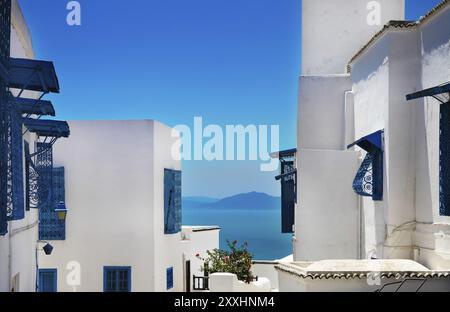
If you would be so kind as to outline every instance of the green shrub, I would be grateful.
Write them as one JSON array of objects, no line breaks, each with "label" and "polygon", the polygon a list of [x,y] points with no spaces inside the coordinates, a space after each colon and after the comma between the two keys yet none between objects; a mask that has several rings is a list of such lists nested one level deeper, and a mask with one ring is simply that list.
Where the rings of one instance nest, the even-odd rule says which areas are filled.
[{"label": "green shrub", "polygon": [[216,249],[212,251],[207,252],[207,257],[204,261],[204,272],[208,274],[217,273],[232,273],[237,275],[238,279],[247,283],[251,282],[253,278],[251,270],[253,256],[250,253],[247,248],[247,243],[242,244],[239,248],[237,241],[232,241],[234,242],[227,241],[227,244],[230,250],[228,251]]}]

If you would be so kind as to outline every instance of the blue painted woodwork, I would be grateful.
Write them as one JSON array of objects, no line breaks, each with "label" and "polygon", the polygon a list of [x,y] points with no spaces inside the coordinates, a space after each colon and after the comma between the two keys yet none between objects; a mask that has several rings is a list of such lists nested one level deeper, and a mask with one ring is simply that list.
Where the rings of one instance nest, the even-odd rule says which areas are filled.
[{"label": "blue painted woodwork", "polygon": [[383,166],[384,168],[383,159],[384,152],[383,145],[383,140],[384,130],[381,130],[364,137],[347,147],[350,148],[356,145],[365,150],[367,154],[358,171],[353,182],[353,188],[357,195],[371,197],[375,201],[381,201],[383,198]]},{"label": "blue painted woodwork", "polygon": [[440,208],[440,216],[450,216],[450,102],[440,105],[440,158],[439,162],[440,166],[439,177],[439,186]]},{"label": "blue painted woodwork", "polygon": [[0,235],[5,235],[8,230],[8,202],[9,198],[8,193],[8,152],[9,148],[8,143],[8,130],[9,126],[8,119],[8,97],[6,91],[6,75],[9,65],[10,48],[11,26],[11,0],[0,0]]},{"label": "blue painted woodwork", "polygon": [[446,84],[439,86],[434,87],[410,94],[406,96],[407,100],[412,100],[425,97],[433,96],[450,92],[450,83],[446,83]]},{"label": "blue painted woodwork", "polygon": [[25,172],[25,207],[26,211],[29,211],[31,206],[30,198],[31,180],[30,182],[31,166],[30,147],[28,142],[24,140],[24,144]]},{"label": "blue painted woodwork", "polygon": [[8,85],[10,88],[23,89],[48,93],[48,92],[59,93],[59,83],[53,63],[48,61],[14,58],[9,59]]},{"label": "blue painted woodwork", "polygon": [[70,129],[68,123],[64,121],[50,120],[35,119],[27,118],[23,119],[24,124],[30,132],[37,134],[38,136],[59,138],[62,137],[68,137],[70,134]]},{"label": "blue painted woodwork", "polygon": [[11,201],[9,204],[9,210],[8,212],[10,220],[20,220],[24,218],[24,210],[25,206],[24,197],[24,187],[23,164],[23,149],[22,126],[22,118],[20,113],[12,106],[13,102],[9,102],[10,108],[10,171],[10,183],[11,193],[10,197]]},{"label": "blue painted woodwork", "polygon": [[15,98],[14,100],[15,102],[22,114],[33,115],[38,115],[43,116],[41,115],[55,116],[55,110],[52,103],[50,101],[22,98]]},{"label": "blue painted woodwork", "polygon": [[168,169],[164,169],[164,234],[173,234],[177,233],[181,231],[182,214],[181,207],[181,171]]},{"label": "blue painted woodwork", "polygon": [[[294,233],[293,227],[295,222],[295,215],[296,191],[296,173],[293,160],[289,161],[284,161],[284,159],[281,163],[281,174],[286,176],[281,177],[281,189],[282,211],[282,233]],[[284,175],[292,172],[292,174]]]},{"label": "blue painted woodwork", "polygon": [[65,193],[64,168],[51,168],[51,178],[49,200],[43,203],[39,207],[39,239],[44,240],[65,240],[65,220],[59,220],[57,212],[55,210],[60,202],[65,202]]},{"label": "blue painted woodwork", "polygon": [[166,273],[166,286],[167,290],[168,290],[172,289],[174,284],[173,281],[173,267],[169,267],[171,268],[167,268]]},{"label": "blue painted woodwork", "polygon": [[38,288],[38,292],[57,292],[57,269],[39,269],[39,277]]},{"label": "blue painted woodwork", "polygon": [[131,292],[131,267],[129,266],[122,267],[112,266],[105,266],[104,269],[104,287],[103,285],[104,292]]}]

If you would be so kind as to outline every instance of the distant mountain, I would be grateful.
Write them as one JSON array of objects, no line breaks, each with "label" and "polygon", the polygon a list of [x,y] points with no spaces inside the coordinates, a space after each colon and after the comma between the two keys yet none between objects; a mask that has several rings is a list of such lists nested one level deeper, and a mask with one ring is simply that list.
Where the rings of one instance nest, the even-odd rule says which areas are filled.
[{"label": "distant mountain", "polygon": [[182,202],[183,208],[197,208],[205,204],[214,203],[220,200],[218,199],[208,197],[194,196],[187,196],[189,197],[184,197],[182,198]]},{"label": "distant mountain", "polygon": [[183,198],[183,208],[189,209],[190,208],[218,209],[223,210],[266,210],[279,209],[280,205],[280,198],[271,196],[264,193],[253,192],[249,193],[245,193],[236,195],[218,200],[214,200],[210,198],[200,197],[187,197]]}]

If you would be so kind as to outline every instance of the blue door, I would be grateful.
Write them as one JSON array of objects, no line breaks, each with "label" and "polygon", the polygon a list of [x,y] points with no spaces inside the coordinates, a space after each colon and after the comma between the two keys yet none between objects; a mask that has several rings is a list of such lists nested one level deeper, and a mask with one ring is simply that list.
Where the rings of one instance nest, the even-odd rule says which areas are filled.
[{"label": "blue door", "polygon": [[38,291],[41,292],[57,292],[57,270],[55,269],[39,269],[39,276]]}]

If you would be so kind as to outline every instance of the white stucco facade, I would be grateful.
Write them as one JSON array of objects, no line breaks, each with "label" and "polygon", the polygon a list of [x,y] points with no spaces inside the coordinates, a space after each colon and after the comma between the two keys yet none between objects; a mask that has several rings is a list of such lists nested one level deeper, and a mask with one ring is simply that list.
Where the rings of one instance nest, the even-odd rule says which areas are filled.
[{"label": "white stucco facade", "polygon": [[[303,1],[303,35],[302,74],[299,85],[298,150],[297,154],[298,198],[296,206],[293,273],[287,268],[278,270],[280,291],[334,291],[346,289],[353,291],[374,289],[367,279],[346,278],[345,282],[327,278],[312,280],[302,277],[305,263],[313,265],[315,260],[338,259],[383,259],[401,263],[399,259],[414,261],[431,272],[421,276],[435,280],[440,290],[448,289],[450,264],[450,217],[440,214],[439,145],[440,102],[429,98],[407,101],[406,95],[450,82],[450,2],[445,0],[418,22],[402,22],[404,1],[392,1],[381,5],[390,22],[374,31],[348,27],[347,23],[360,23],[366,16],[361,9],[343,6],[337,7],[334,1]],[[383,195],[381,201],[357,195],[352,191],[352,182],[366,153],[359,146],[346,149],[348,145],[379,130],[385,130],[382,138],[383,156]],[[359,262],[351,263],[344,273],[354,274]],[[333,35],[337,41],[328,48],[319,45],[329,42],[325,39]],[[317,269],[318,276],[328,276],[329,269]],[[388,273],[380,284],[391,282]],[[362,8],[368,1],[357,1]],[[352,21],[342,21],[352,15]]]},{"label": "white stucco facade", "polygon": [[376,1],[362,0],[347,0],[343,1],[329,0],[302,0],[302,75],[329,75],[345,73],[348,61],[357,49],[367,42],[384,24],[391,20],[404,20],[405,0],[380,0]]},{"label": "white stucco facade", "polygon": [[[209,249],[219,248],[218,229],[188,235],[188,227],[175,234],[164,234],[164,169],[181,170],[181,163],[172,156],[172,146],[178,138],[172,136],[172,129],[158,122],[149,120],[139,121],[70,121],[71,137],[54,145],[54,167],[64,166],[65,173],[66,205],[69,211],[66,222],[66,241],[50,241],[54,248],[51,256],[40,256],[39,268],[57,269],[57,291],[87,291],[91,292],[104,291],[103,267],[131,267],[131,291],[185,291],[185,261],[195,258],[195,253],[204,253]],[[72,283],[67,283],[67,278],[71,272],[66,265],[74,261],[80,265],[81,273],[80,284],[74,288]],[[173,288],[167,289],[166,273],[168,268],[173,268]],[[200,270],[194,265],[191,270],[194,274]]]},{"label": "white stucco facade", "polygon": [[[4,236],[0,236],[0,292],[13,291],[20,291],[31,292],[35,290],[36,267],[35,252],[38,236],[37,232],[38,228],[38,217],[37,210],[32,209],[25,211],[25,219],[14,221],[8,221],[8,233]],[[10,53],[11,57],[20,58],[34,58],[34,54],[30,35],[17,0],[12,0],[11,23],[11,46]],[[23,139],[29,143],[31,153],[33,153],[36,136],[27,132]],[[32,92],[24,92],[23,97],[35,98],[36,94]],[[17,94],[13,89],[13,93]]]}]

